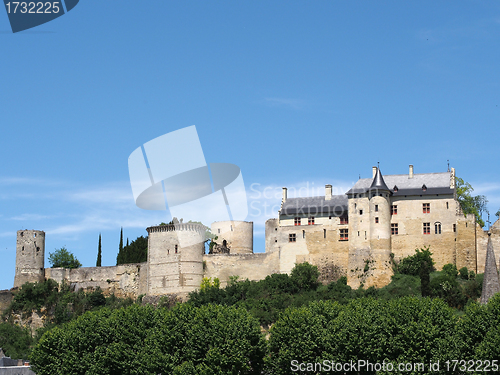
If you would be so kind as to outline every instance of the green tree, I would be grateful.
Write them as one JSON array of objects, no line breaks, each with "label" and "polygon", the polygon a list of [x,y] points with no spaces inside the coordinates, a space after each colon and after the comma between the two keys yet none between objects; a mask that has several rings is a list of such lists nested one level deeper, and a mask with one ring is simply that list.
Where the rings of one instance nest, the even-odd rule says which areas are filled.
[{"label": "green tree", "polygon": [[48,257],[49,262],[53,268],[61,267],[64,268],[68,268],[72,269],[81,267],[82,265],[75,256],[64,247],[60,248],[61,249],[56,249],[54,253],[49,253],[49,259]]},{"label": "green tree", "polygon": [[431,267],[426,259],[421,264],[419,272],[419,275],[421,283],[421,293],[422,297],[426,297],[431,295],[430,282],[430,273],[432,265]]},{"label": "green tree", "polygon": [[415,250],[415,254],[402,259],[395,267],[395,272],[398,273],[415,276],[420,276],[420,272],[423,262],[426,262],[428,268],[431,273],[434,269],[434,262],[432,258],[432,254],[429,249],[429,247],[423,247],[425,248]]},{"label": "green tree", "polygon": [[476,218],[477,223],[482,227],[484,227],[485,223],[481,217],[482,213],[486,211],[486,208],[488,201],[484,195],[471,196],[471,194],[474,190],[470,184],[462,179],[456,176],[456,193],[458,202],[459,202],[463,212],[465,215],[470,214],[474,214]]},{"label": "green tree", "polygon": [[99,234],[98,248],[98,252],[96,264],[96,267],[101,267],[102,256],[101,243],[101,234]]},{"label": "green tree", "polygon": [[30,346],[33,340],[30,333],[27,328],[22,328],[18,325],[14,325],[4,322],[0,323],[0,340],[1,346],[6,356],[9,356],[13,359],[28,359],[28,355],[30,351]]},{"label": "green tree", "polygon": [[497,218],[500,218],[500,208],[495,214],[496,217],[497,215]]},{"label": "green tree", "polygon": [[119,254],[123,249],[123,227],[121,227],[120,237],[119,248]]},{"label": "green tree", "polygon": [[320,285],[318,280],[319,276],[319,271],[317,266],[314,266],[306,262],[300,264],[296,264],[291,273],[291,279],[293,283],[297,286],[299,290],[313,290],[315,289]]},{"label": "green tree", "polygon": [[118,253],[117,258],[117,265],[123,264],[136,263],[141,263],[147,261],[148,243],[148,237],[140,236],[134,240],[128,245],[122,248],[122,250]]},{"label": "green tree", "polygon": [[[269,342],[270,356],[266,358],[269,372],[274,375],[295,374],[291,365],[293,360],[303,363],[321,363],[326,360],[338,363],[356,363],[360,360],[376,363],[388,362],[395,363],[425,363],[442,361],[459,356],[453,341],[457,320],[452,309],[439,299],[404,297],[388,301],[375,300],[370,298],[357,299],[344,306],[330,301],[312,303],[306,307],[288,309],[280,317],[271,329]],[[360,368],[360,374],[373,374],[376,372]],[[301,373],[320,373],[315,371]]]},{"label": "green tree", "polygon": [[75,320],[46,332],[34,348],[31,357],[33,369],[38,375],[55,375],[140,374],[153,375],[160,374],[261,374],[266,348],[266,343],[257,321],[241,308],[211,305],[196,308],[189,304],[180,304],[171,309],[134,305],[121,309],[112,311],[106,308],[87,313]]}]

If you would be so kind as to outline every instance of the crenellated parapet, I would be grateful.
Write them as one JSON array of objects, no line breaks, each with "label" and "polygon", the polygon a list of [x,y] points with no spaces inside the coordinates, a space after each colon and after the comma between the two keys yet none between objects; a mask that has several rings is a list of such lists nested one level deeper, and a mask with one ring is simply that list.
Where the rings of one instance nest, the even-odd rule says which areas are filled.
[{"label": "crenellated parapet", "polygon": [[181,231],[192,231],[201,233],[205,233],[206,229],[204,225],[197,223],[178,223],[176,224],[169,224],[149,227],[146,229],[148,234],[155,233]]}]

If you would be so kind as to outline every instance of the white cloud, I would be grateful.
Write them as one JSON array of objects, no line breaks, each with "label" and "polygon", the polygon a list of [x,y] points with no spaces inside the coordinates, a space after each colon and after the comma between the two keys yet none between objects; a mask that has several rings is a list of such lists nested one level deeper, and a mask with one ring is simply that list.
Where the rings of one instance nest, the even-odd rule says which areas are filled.
[{"label": "white cloud", "polygon": [[265,98],[264,101],[265,104],[270,106],[277,107],[287,107],[296,110],[304,109],[307,105],[307,103],[303,100],[299,99],[287,98]]},{"label": "white cloud", "polygon": [[10,218],[10,220],[23,221],[29,221],[27,220],[34,221],[41,220],[50,218],[50,216],[37,214],[31,214],[28,213],[24,214],[16,216]]}]

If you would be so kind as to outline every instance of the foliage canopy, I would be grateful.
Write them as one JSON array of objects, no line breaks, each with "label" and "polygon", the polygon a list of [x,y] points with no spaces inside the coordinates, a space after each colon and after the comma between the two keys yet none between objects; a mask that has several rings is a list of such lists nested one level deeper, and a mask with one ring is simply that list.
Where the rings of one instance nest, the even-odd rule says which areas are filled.
[{"label": "foliage canopy", "polygon": [[56,249],[54,253],[49,253],[49,259],[48,257],[49,262],[53,268],[61,267],[64,268],[68,268],[72,269],[81,267],[82,265],[75,256],[64,247],[60,248],[61,249]]}]

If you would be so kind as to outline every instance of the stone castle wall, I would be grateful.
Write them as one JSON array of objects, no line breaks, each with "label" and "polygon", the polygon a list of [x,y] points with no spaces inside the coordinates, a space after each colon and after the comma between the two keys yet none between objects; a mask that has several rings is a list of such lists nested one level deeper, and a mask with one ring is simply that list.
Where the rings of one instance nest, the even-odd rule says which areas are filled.
[{"label": "stone castle wall", "polygon": [[99,287],[103,290],[105,294],[115,294],[117,297],[124,298],[130,297],[136,299],[139,295],[147,293],[146,285],[148,264],[145,262],[143,263],[129,264],[105,267],[84,267],[75,269],[55,268],[49,268],[45,270],[45,275],[47,279],[52,279],[60,283],[64,281],[75,287],[75,290],[82,289],[96,288]]},{"label": "stone castle wall", "polygon": [[270,253],[242,254],[207,254],[203,256],[204,272],[204,277],[219,279],[222,287],[226,286],[231,276],[239,276],[239,280],[243,280],[247,279],[255,281],[261,280],[274,273],[279,273],[279,252],[274,251]]}]

